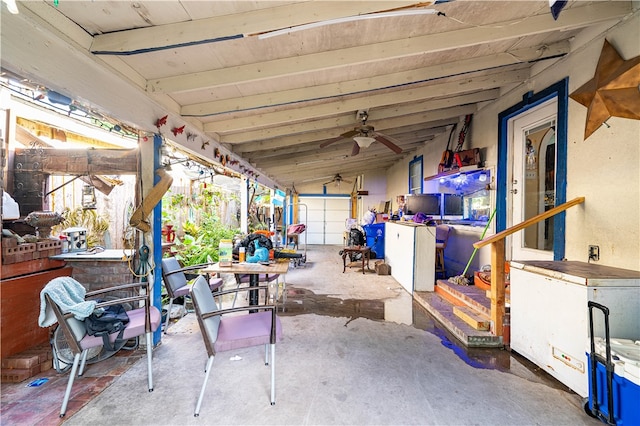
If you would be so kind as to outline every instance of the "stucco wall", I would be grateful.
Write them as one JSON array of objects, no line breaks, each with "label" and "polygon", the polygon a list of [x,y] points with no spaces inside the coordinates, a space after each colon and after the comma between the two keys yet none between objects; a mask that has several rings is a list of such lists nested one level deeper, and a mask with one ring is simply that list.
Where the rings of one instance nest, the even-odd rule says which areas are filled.
[{"label": "stucco wall", "polygon": [[[613,117],[585,141],[584,132],[587,108],[569,99],[567,163],[567,201],[583,195],[586,199],[585,204],[568,210],[566,218],[566,259],[587,261],[588,244],[600,245],[600,264],[640,271],[640,121]],[[569,76],[569,94],[593,77],[605,37],[626,60],[640,55],[640,18],[638,14],[610,30],[601,27],[573,39],[572,54],[552,62],[534,66],[530,80],[502,95],[499,100],[488,105],[474,115],[470,136],[471,146],[481,148],[486,167],[495,168],[497,159],[498,113],[521,101],[524,94],[529,91],[538,92]],[[389,198],[406,191],[408,163],[412,158],[406,158],[387,172]],[[433,175],[449,135],[442,135],[423,148],[425,176]],[[489,263],[489,251],[479,250],[480,264]]]}]

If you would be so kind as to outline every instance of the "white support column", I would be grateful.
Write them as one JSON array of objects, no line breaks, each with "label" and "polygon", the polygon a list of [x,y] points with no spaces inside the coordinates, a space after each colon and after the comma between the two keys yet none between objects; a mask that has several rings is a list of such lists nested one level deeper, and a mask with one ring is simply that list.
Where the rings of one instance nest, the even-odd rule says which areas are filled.
[{"label": "white support column", "polygon": [[248,197],[249,192],[248,190],[249,180],[244,176],[241,177],[240,194],[241,207],[240,212],[241,212],[240,221],[240,229],[243,234],[248,234],[248,213],[249,201]]}]

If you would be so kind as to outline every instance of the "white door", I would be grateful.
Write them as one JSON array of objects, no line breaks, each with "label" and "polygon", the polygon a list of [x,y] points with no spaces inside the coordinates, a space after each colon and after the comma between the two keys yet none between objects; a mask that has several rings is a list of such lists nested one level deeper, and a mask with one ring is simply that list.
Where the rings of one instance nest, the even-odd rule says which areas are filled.
[{"label": "white door", "polygon": [[[510,189],[507,202],[510,213],[507,217],[509,227],[525,221],[555,206],[556,146],[556,130],[557,102],[555,98],[518,116],[509,121],[509,130],[510,140],[508,145],[511,159],[509,181]],[[509,259],[528,260],[553,260],[553,217],[513,234],[507,251]]]},{"label": "white door", "polygon": [[301,236],[300,244],[305,241],[309,244],[342,245],[346,219],[350,217],[350,197],[301,197],[299,199],[300,204],[306,205],[307,213],[302,206],[299,213],[299,221],[306,224],[307,237]]}]

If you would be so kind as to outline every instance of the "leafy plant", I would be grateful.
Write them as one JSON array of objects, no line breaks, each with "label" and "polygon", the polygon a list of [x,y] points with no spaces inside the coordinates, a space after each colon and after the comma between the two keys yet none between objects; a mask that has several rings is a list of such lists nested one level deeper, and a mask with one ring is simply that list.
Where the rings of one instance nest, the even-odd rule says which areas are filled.
[{"label": "leafy plant", "polygon": [[235,228],[231,228],[221,223],[216,214],[207,213],[203,215],[202,224],[198,227],[192,224],[184,227],[195,232],[195,236],[186,232],[182,240],[176,238],[176,258],[180,261],[183,266],[188,266],[206,263],[210,257],[214,262],[219,260],[218,252],[218,248],[220,240],[225,239],[233,239],[234,236],[239,233],[239,229]]}]

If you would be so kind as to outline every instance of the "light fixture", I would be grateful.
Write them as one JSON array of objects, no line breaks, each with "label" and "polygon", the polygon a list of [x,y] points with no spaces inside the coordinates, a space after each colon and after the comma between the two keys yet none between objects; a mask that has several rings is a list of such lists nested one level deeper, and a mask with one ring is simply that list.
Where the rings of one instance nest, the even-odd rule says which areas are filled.
[{"label": "light fixture", "polygon": [[2,0],[7,6],[7,10],[12,14],[18,14],[19,12],[15,0]]},{"label": "light fixture", "polygon": [[96,209],[96,202],[95,187],[92,185],[84,185],[82,192],[82,205],[83,209]]},{"label": "light fixture", "polygon": [[319,27],[329,25],[373,19],[400,16],[405,16],[441,14],[440,12],[434,9],[410,9],[406,10],[402,10],[386,12],[374,13],[344,17],[314,22],[306,24],[284,28],[279,30],[264,33],[258,35],[258,39],[265,39],[290,33]]},{"label": "light fixture", "polygon": [[353,137],[354,141],[357,143],[360,148],[368,148],[376,139],[366,136],[355,136],[357,137]]}]

